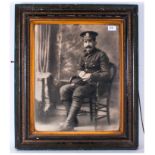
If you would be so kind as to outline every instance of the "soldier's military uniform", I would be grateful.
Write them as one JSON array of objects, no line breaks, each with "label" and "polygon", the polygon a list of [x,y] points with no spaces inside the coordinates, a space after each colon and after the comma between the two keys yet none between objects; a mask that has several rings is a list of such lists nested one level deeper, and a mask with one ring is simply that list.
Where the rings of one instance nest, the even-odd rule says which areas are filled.
[{"label": "soldier's military uniform", "polygon": [[109,60],[106,54],[102,51],[96,48],[95,48],[89,53],[85,51],[84,51],[80,59],[79,66],[79,71],[84,71],[87,73],[91,73],[91,76],[89,80],[83,82],[81,81],[78,83],[74,85],[72,84],[68,84],[61,87],[60,92],[60,96],[61,100],[65,106],[67,111],[67,118],[65,124],[64,122],[64,127],[62,127],[62,130],[71,130],[76,126],[78,122],[77,121],[76,116],[81,106],[82,102],[83,99],[90,96],[91,95],[96,92],[96,82],[99,81],[107,80],[109,77]]}]

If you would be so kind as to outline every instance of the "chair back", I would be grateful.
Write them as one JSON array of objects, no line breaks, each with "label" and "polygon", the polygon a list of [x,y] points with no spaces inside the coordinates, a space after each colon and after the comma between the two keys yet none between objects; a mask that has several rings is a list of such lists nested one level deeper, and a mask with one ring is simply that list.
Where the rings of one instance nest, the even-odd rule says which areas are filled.
[{"label": "chair back", "polygon": [[109,64],[110,74],[110,78],[106,81],[102,81],[98,83],[98,89],[97,87],[98,91],[98,96],[102,97],[107,96],[109,96],[111,91],[111,87],[116,74],[116,69],[117,71],[115,64],[114,64],[110,62]]},{"label": "chair back", "polygon": [[113,81],[116,74],[116,69],[117,71],[115,64],[114,64],[110,62],[109,64],[110,72],[110,82],[114,82]]}]

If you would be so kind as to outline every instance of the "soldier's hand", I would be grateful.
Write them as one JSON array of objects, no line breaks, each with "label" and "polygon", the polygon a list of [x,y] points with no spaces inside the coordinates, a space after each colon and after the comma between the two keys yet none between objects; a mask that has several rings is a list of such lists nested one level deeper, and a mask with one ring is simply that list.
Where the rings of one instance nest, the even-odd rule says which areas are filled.
[{"label": "soldier's hand", "polygon": [[81,71],[79,73],[79,77],[83,78],[83,77],[86,73],[87,72]]},{"label": "soldier's hand", "polygon": [[91,75],[91,73],[87,73],[82,77],[83,81],[86,81],[90,79]]}]

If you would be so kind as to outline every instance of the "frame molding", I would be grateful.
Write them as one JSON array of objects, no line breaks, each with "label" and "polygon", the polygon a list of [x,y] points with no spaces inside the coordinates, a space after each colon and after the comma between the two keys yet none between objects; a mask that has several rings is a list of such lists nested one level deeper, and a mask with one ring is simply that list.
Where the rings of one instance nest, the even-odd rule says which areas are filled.
[{"label": "frame molding", "polygon": [[[15,26],[16,24],[15,31],[15,147],[19,149],[68,149],[68,150],[79,149],[91,150],[98,149],[137,149],[138,145],[138,16],[137,18],[138,6],[136,5],[69,5],[61,5],[39,4],[17,4],[15,7]],[[65,136],[60,134],[55,136],[49,135],[39,135],[31,134],[30,130],[30,123],[29,119],[30,113],[30,91],[31,72],[32,66],[30,65],[32,54],[30,48],[31,44],[30,37],[30,21],[33,19],[50,19],[48,18],[57,19],[78,19],[82,18],[83,19],[121,19],[125,21],[124,36],[123,40],[125,43],[123,49],[125,49],[124,58],[124,71],[123,73],[125,86],[124,91],[124,111],[125,119],[124,117],[125,130],[122,134],[110,135],[101,135],[95,134],[91,136],[87,134],[85,135],[71,135],[69,134]]]}]

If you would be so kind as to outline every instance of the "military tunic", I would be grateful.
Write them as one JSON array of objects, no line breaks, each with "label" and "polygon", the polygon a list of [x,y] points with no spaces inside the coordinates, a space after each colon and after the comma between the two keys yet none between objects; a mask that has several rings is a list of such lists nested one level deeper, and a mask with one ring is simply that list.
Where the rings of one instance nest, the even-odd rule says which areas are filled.
[{"label": "military tunic", "polygon": [[65,85],[61,87],[60,92],[60,97],[62,101],[70,101],[70,102],[75,99],[76,101],[80,102],[83,98],[88,97],[95,92],[96,88],[96,82],[102,80],[107,80],[109,77],[109,60],[106,54],[100,50],[95,48],[91,53],[86,53],[88,52],[84,51],[80,59],[79,64],[78,71],[84,71],[87,73],[91,73],[91,75],[90,79],[83,84],[74,86],[70,84]]},{"label": "military tunic", "polygon": [[103,80],[104,78],[104,80],[108,78],[109,74],[109,60],[106,54],[100,50],[95,48],[91,53],[89,53],[83,52],[85,53],[81,56],[79,64],[79,70],[81,71],[85,71],[86,73],[90,73],[92,74],[90,80],[93,81]]}]

